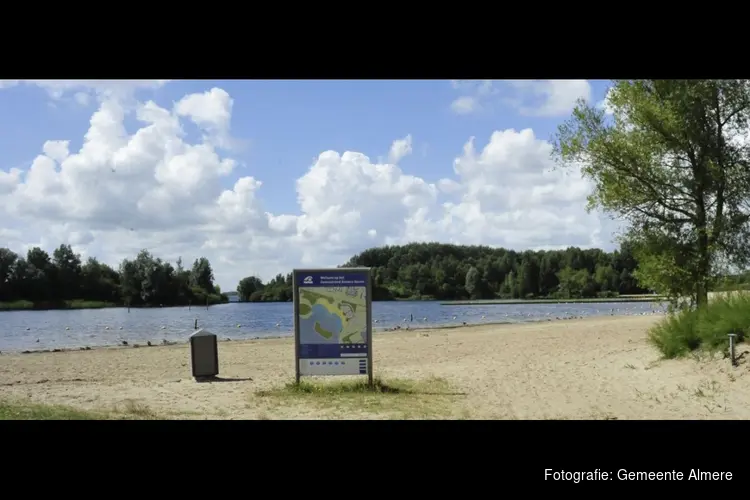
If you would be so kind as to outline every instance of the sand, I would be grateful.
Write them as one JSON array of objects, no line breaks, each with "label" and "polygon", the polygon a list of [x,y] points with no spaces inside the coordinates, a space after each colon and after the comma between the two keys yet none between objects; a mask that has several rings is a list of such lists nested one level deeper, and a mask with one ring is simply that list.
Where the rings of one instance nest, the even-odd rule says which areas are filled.
[{"label": "sand", "polygon": [[[92,410],[139,408],[163,418],[255,419],[376,418],[557,419],[750,419],[750,364],[732,367],[727,359],[660,360],[657,351],[646,342],[646,332],[659,316],[615,317],[510,325],[485,325],[460,328],[376,334],[373,340],[375,374],[384,380],[425,381],[425,387],[440,386],[439,390],[396,395],[351,395],[345,400],[291,396],[279,390],[294,378],[293,344],[291,339],[219,342],[219,352],[222,382],[198,383],[192,379],[188,345],[184,344],[170,346],[106,348],[67,352],[0,355],[0,399],[21,399],[40,403],[61,404]],[[739,354],[749,349],[742,345]]]}]

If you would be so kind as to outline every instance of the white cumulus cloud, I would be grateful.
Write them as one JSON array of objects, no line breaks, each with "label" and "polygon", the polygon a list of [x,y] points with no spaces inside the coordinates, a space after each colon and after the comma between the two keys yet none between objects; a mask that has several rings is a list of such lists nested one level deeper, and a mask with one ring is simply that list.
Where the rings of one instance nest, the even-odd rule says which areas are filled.
[{"label": "white cumulus cloud", "polygon": [[522,114],[531,116],[546,117],[556,117],[563,116],[571,111],[578,99],[590,100],[591,96],[591,86],[587,80],[519,80],[497,81],[485,80],[483,81],[452,81],[451,86],[462,94],[451,103],[451,108],[455,113],[466,115],[489,109],[496,104],[502,104],[512,107]]},{"label": "white cumulus cloud", "polygon": [[410,134],[404,138],[393,141],[392,145],[389,152],[389,162],[396,164],[403,158],[408,155],[412,154],[412,138]]},{"label": "white cumulus cloud", "polygon": [[60,100],[71,94],[73,101],[83,106],[88,105],[94,96],[99,99],[111,97],[125,98],[129,97],[138,90],[149,89],[157,89],[168,83],[168,80],[0,80],[0,89],[9,88],[19,85],[26,85],[40,88],[46,91],[49,97],[54,101]]},{"label": "white cumulus cloud", "polygon": [[[103,89],[79,150],[71,150],[75,136],[45,141],[29,168],[0,170],[0,236],[17,252],[38,244],[49,250],[61,243],[68,243],[85,256],[96,256],[113,265],[143,248],[172,261],[181,255],[186,262],[204,255],[210,259],[220,286],[232,290],[242,276],[258,275],[265,279],[300,266],[332,266],[341,264],[354,254],[374,245],[427,241],[498,245],[520,249],[570,245],[597,246],[608,243],[613,224],[584,210],[585,198],[591,187],[577,172],[555,171],[549,143],[536,137],[532,130],[497,130],[488,137],[466,138],[463,151],[456,151],[452,175],[442,178],[423,178],[403,170],[397,162],[412,151],[412,135],[393,141],[387,163],[375,161],[361,151],[321,151],[299,179],[290,179],[289,189],[296,189],[297,206],[282,213],[271,213],[264,207],[263,182],[266,165],[248,165],[249,175],[238,174],[238,160],[216,140],[228,131],[233,112],[232,97],[221,88],[185,96],[167,108],[150,100],[126,106],[118,96]],[[195,141],[189,141],[183,126],[191,120],[206,133]],[[140,124],[133,134],[125,130],[125,119],[132,114]]]}]

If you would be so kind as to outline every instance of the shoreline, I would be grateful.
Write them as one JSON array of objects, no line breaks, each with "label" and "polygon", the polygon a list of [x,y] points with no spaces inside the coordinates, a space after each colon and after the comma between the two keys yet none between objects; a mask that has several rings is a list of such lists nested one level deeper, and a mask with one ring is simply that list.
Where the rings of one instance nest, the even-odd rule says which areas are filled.
[{"label": "shoreline", "polygon": [[[494,321],[478,323],[437,325],[433,326],[422,326],[415,328],[387,328],[383,329],[373,328],[373,338],[389,334],[404,334],[415,333],[420,334],[453,330],[469,330],[473,328],[502,327],[513,325],[521,326],[525,325],[572,322],[600,321],[605,318],[610,319],[619,318],[619,319],[639,317],[664,316],[655,314],[645,315],[605,315],[582,317],[575,316],[556,318],[537,318],[520,321]],[[185,340],[163,341],[157,343],[148,340],[124,344],[79,345],[67,347],[40,349],[8,350],[0,350],[0,357],[6,356],[36,354],[65,353],[100,350],[122,350],[143,348],[147,349],[189,344],[189,334]],[[264,336],[254,336],[241,339],[217,336],[217,343],[224,343],[228,342],[243,343],[270,341],[287,339],[294,340],[294,331],[284,334],[280,334],[274,331],[274,335]]]},{"label": "shoreline", "polygon": [[[55,301],[38,303],[22,300],[23,301],[5,302],[0,302],[0,313],[5,312],[25,312],[62,311],[96,310],[105,309],[156,309],[192,307],[192,304],[174,305],[169,305],[165,306],[161,305],[131,306],[109,302],[80,300],[62,301],[66,303],[56,303]],[[208,304],[208,307],[232,303],[231,301]],[[16,303],[24,303],[15,307],[6,305]],[[195,307],[206,308],[206,305],[200,304]]]},{"label": "shoreline", "polygon": [[[665,302],[664,298],[660,296],[633,296],[627,297],[576,299],[503,299],[451,300],[412,298],[385,300],[373,300],[373,303],[383,303],[406,302],[414,303],[437,302],[442,306],[507,305],[564,304],[651,302]],[[39,311],[97,310],[102,309],[151,309],[192,307],[194,304],[168,305],[150,305],[130,306],[113,302],[79,299],[71,300],[36,302],[21,300],[9,302],[0,302],[0,312]],[[272,304],[293,303],[290,301],[246,302],[230,301],[211,304],[207,307],[228,304]],[[204,308],[205,304],[195,304],[195,307]]]},{"label": "shoreline", "polygon": [[618,298],[602,298],[580,299],[505,299],[492,300],[494,299],[441,302],[440,306],[470,306],[493,305],[531,305],[554,304],[590,304],[613,303],[660,303],[667,302],[667,298],[660,296],[652,296],[642,298],[638,297]]},{"label": "shoreline", "polygon": [[[504,299],[450,300],[414,298],[401,298],[386,300],[373,300],[373,303],[414,302],[437,302],[442,306],[514,305],[571,304],[628,303],[663,303],[669,301],[666,297],[658,295],[642,295],[640,296],[622,296],[607,298],[557,299],[544,298],[534,299]],[[26,311],[32,312],[43,311],[64,311],[132,308],[130,309],[148,309],[192,307],[192,304],[173,305],[163,306],[159,305],[131,306],[111,302],[79,299],[61,301],[52,301],[36,303],[31,301],[23,300],[8,302],[0,302],[0,313]],[[266,302],[230,301],[211,304],[207,307],[230,304],[268,304],[293,303],[290,301],[270,301]],[[709,297],[730,295],[734,293],[747,293],[748,290],[709,291]],[[195,307],[206,307],[198,303]],[[20,304],[14,307],[9,304]]]},{"label": "shoreline", "polygon": [[[750,363],[744,358],[736,368],[720,356],[664,360],[647,339],[647,331],[661,319],[658,315],[590,317],[576,320],[497,325],[469,325],[453,329],[418,329],[373,335],[373,375],[386,386],[402,388],[402,392],[384,393],[341,392],[336,388],[356,380],[350,377],[305,377],[305,383],[333,389],[309,392],[289,390],[295,378],[293,338],[283,338],[225,342],[219,344],[219,374],[214,381],[196,381],[192,375],[190,349],[184,342],[161,349],[128,349],[119,347],[51,354],[0,356],[0,402],[65,406],[80,411],[99,412],[118,419],[330,419],[472,419],[573,420],[738,419],[750,419]],[[737,351],[750,353],[749,346],[740,343]]]}]

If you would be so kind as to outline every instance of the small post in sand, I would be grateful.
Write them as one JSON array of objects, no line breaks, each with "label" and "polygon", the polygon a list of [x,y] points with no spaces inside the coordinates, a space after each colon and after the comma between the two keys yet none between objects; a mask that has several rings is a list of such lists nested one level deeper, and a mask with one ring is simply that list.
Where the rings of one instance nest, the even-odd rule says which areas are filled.
[{"label": "small post in sand", "polygon": [[735,342],[737,335],[738,334],[731,333],[729,335],[728,333],[729,339],[729,353],[730,359],[732,366],[737,366],[735,354]]}]

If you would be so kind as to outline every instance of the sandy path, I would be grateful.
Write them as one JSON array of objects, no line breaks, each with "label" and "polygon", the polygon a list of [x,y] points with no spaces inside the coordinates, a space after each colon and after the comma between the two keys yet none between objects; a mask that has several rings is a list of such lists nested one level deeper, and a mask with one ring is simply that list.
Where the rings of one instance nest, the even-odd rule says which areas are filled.
[{"label": "sandy path", "polygon": [[[645,343],[645,331],[658,317],[640,317],[614,317],[515,325],[473,326],[455,329],[380,334],[374,337],[375,367],[377,376],[418,379],[434,377],[445,379],[460,393],[446,418],[590,419],[595,418],[642,419],[717,418],[750,419],[750,389],[747,363],[733,369],[727,361],[659,361],[656,351]],[[0,355],[0,398],[27,398],[39,402],[58,403],[93,409],[112,409],[133,400],[163,415],[178,418],[384,418],[379,414],[354,408],[322,408],[300,402],[293,404],[271,404],[256,395],[256,390],[277,388],[294,378],[293,347],[291,339],[220,342],[221,377],[245,380],[217,383],[196,383],[191,377],[188,346],[95,349],[90,351]]]}]

